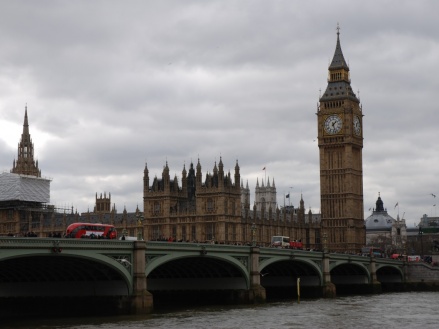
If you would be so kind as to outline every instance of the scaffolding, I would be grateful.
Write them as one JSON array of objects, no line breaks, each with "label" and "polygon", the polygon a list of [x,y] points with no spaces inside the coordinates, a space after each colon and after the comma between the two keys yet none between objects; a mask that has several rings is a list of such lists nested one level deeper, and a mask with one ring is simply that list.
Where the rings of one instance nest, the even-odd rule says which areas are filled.
[{"label": "scaffolding", "polygon": [[15,201],[29,202],[39,204],[48,204],[50,201],[50,180],[45,178],[4,172],[0,174],[0,202]]}]

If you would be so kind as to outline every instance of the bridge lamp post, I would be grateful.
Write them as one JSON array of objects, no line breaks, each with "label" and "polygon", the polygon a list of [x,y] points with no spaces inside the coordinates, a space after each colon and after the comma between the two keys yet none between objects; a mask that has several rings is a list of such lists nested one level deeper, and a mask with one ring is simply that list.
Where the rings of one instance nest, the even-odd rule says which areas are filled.
[{"label": "bridge lamp post", "polygon": [[256,246],[256,238],[255,234],[256,230],[256,226],[254,222],[251,227],[252,237],[252,246]]},{"label": "bridge lamp post", "polygon": [[404,252],[405,256],[403,260],[406,262],[408,262],[408,255],[407,251],[408,253],[407,244],[408,243],[407,240],[404,244]]},{"label": "bridge lamp post", "polygon": [[142,233],[142,223],[144,219],[144,216],[140,213],[139,212],[136,216],[137,220],[137,226],[138,224],[137,231],[137,239],[138,241],[143,240]]},{"label": "bridge lamp post", "polygon": [[424,254],[423,249],[423,231],[419,231],[420,240],[421,244],[421,259],[423,256],[423,252]]}]

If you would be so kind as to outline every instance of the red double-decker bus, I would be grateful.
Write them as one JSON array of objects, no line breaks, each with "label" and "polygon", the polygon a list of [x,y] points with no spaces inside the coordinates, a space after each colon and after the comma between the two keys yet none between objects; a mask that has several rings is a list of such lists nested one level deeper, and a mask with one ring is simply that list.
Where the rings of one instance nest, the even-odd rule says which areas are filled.
[{"label": "red double-decker bus", "polygon": [[303,248],[303,242],[302,244],[301,240],[298,240],[294,241],[290,241],[290,247],[291,249],[295,249],[302,250]]},{"label": "red double-decker bus", "polygon": [[80,238],[113,239],[117,239],[117,231],[114,226],[110,224],[90,223],[73,223],[67,227],[65,238]]}]

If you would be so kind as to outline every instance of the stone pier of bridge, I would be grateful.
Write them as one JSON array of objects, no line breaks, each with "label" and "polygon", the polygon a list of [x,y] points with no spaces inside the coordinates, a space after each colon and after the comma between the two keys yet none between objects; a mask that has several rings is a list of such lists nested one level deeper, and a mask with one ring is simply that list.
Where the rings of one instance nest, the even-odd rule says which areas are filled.
[{"label": "stone pier of bridge", "polygon": [[150,313],[153,309],[153,297],[151,293],[147,290],[147,280],[145,272],[146,244],[142,241],[137,241],[134,243],[133,266],[133,294],[129,298],[131,301],[131,309],[134,313],[139,314],[146,314]]}]

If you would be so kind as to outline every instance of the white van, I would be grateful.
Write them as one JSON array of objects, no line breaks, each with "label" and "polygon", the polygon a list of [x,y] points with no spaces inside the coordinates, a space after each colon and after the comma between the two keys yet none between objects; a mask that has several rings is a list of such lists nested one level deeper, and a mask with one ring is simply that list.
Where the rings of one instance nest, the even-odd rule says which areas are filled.
[{"label": "white van", "polygon": [[119,240],[131,241],[135,241],[133,240],[137,241],[137,237],[131,236],[127,236],[121,235],[123,236],[119,237]]},{"label": "white van", "polygon": [[290,246],[290,238],[286,236],[272,236],[271,241],[271,247],[284,248],[289,248]]}]

